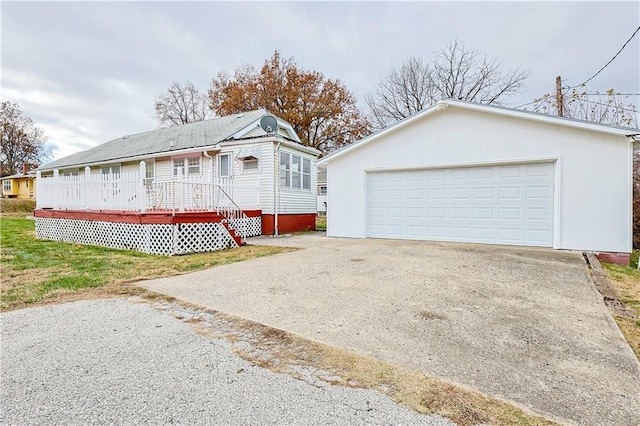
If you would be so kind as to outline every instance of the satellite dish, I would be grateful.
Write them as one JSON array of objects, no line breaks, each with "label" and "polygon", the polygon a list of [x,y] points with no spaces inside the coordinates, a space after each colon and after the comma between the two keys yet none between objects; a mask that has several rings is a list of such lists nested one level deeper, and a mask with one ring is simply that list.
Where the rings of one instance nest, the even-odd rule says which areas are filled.
[{"label": "satellite dish", "polygon": [[270,115],[269,115],[262,117],[260,120],[260,126],[265,132],[269,134],[276,133],[278,125],[277,122],[276,118]]}]

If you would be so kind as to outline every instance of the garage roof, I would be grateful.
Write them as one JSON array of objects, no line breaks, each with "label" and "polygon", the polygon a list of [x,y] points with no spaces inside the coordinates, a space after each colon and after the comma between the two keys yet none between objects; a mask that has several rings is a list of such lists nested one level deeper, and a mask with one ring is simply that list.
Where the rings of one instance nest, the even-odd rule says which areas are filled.
[{"label": "garage roof", "polygon": [[431,107],[404,119],[390,126],[349,145],[318,161],[317,165],[322,166],[333,160],[370,142],[432,114],[445,110],[451,107],[477,111],[534,121],[545,122],[550,124],[563,126],[620,136],[628,136],[640,134],[640,129],[619,127],[579,120],[561,117],[497,106],[474,103],[465,101],[453,100],[445,100],[438,102]]}]

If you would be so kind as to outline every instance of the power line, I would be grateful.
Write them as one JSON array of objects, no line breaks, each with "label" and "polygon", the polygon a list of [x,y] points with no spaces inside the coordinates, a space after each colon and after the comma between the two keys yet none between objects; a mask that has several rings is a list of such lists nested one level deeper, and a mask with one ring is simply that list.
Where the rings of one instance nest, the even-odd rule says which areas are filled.
[{"label": "power line", "polygon": [[[534,104],[542,100],[542,98],[514,107],[512,109],[517,109]],[[625,96],[640,96],[640,93],[614,93],[614,95]],[[590,96],[608,96],[608,93],[601,93],[593,92],[591,93],[585,93],[585,95]],[[586,99],[585,101],[589,103],[593,103],[603,105],[609,105]],[[612,106],[612,107],[622,109],[626,108]],[[640,111],[634,110],[628,110],[638,112]]]},{"label": "power line", "polygon": [[627,45],[640,30],[640,26],[638,26],[638,27],[625,43],[623,45],[615,55],[599,70],[592,76],[579,85],[569,87],[569,89],[575,88],[586,85],[586,84],[594,78],[608,66],[614,60],[615,60],[618,55],[622,52]]},{"label": "power line", "polygon": [[514,107],[514,109],[516,109],[526,106],[533,104],[537,102],[535,99],[534,101],[521,105]]},{"label": "power line", "polygon": [[609,107],[630,112],[639,113],[640,111],[635,109],[631,109],[620,106],[589,100],[584,101],[587,105],[591,104],[595,104]]},{"label": "power line", "polygon": [[[609,94],[606,90],[605,92],[590,92],[576,93],[580,95],[593,96],[609,96]],[[640,96],[640,93],[624,93],[612,92],[611,95],[618,96]],[[569,87],[565,87],[563,88],[567,88]]]}]

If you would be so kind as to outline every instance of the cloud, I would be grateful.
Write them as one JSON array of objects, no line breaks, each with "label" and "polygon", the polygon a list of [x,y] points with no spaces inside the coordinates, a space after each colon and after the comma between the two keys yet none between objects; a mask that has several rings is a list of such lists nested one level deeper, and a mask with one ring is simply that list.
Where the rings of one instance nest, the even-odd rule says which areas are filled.
[{"label": "cloud", "polygon": [[[152,101],[174,81],[191,81],[202,90],[207,90],[211,79],[221,70],[231,71],[247,62],[258,67],[278,48],[286,56],[294,56],[300,66],[322,72],[329,78],[339,78],[360,100],[375,87],[377,81],[413,54],[427,58],[452,38],[503,61],[504,69],[530,68],[533,73],[520,97],[513,97],[513,105],[527,102],[553,90],[556,75],[561,75],[567,84],[579,84],[598,70],[615,53],[637,25],[640,3],[448,2],[348,2],[168,3],[82,3],[78,2],[32,3],[9,2],[1,6],[2,96],[20,104],[24,113],[33,119],[59,148],[56,158],[120,136],[156,128]],[[625,93],[640,93],[640,37],[636,37],[616,60],[590,84],[590,89],[603,91],[612,87]]]}]

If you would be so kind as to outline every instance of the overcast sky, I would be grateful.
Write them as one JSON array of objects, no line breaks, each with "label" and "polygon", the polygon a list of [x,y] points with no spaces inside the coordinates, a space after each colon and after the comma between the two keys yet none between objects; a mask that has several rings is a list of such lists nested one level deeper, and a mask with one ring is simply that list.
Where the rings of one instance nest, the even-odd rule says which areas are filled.
[{"label": "overcast sky", "polygon": [[[153,107],[154,99],[174,81],[191,81],[203,92],[220,70],[232,71],[246,62],[258,68],[278,48],[285,57],[294,56],[301,67],[324,73],[327,77],[340,79],[362,102],[365,94],[373,90],[377,81],[412,55],[427,58],[454,38],[468,47],[501,59],[505,70],[521,66],[532,71],[522,94],[511,99],[506,106],[519,106],[555,89],[555,76],[562,75],[564,84],[579,84],[591,76],[612,57],[640,24],[640,2],[412,2],[408,3],[358,2],[284,2],[274,3],[172,2],[98,3],[76,2],[18,3],[1,2],[1,99],[19,103],[24,113],[42,127],[50,142],[56,146],[56,159],[121,136],[157,128]],[[588,84],[589,91],[604,91],[611,88],[623,93],[640,93],[640,37],[639,33],[611,65]],[[638,106],[639,95],[630,99]]]}]

